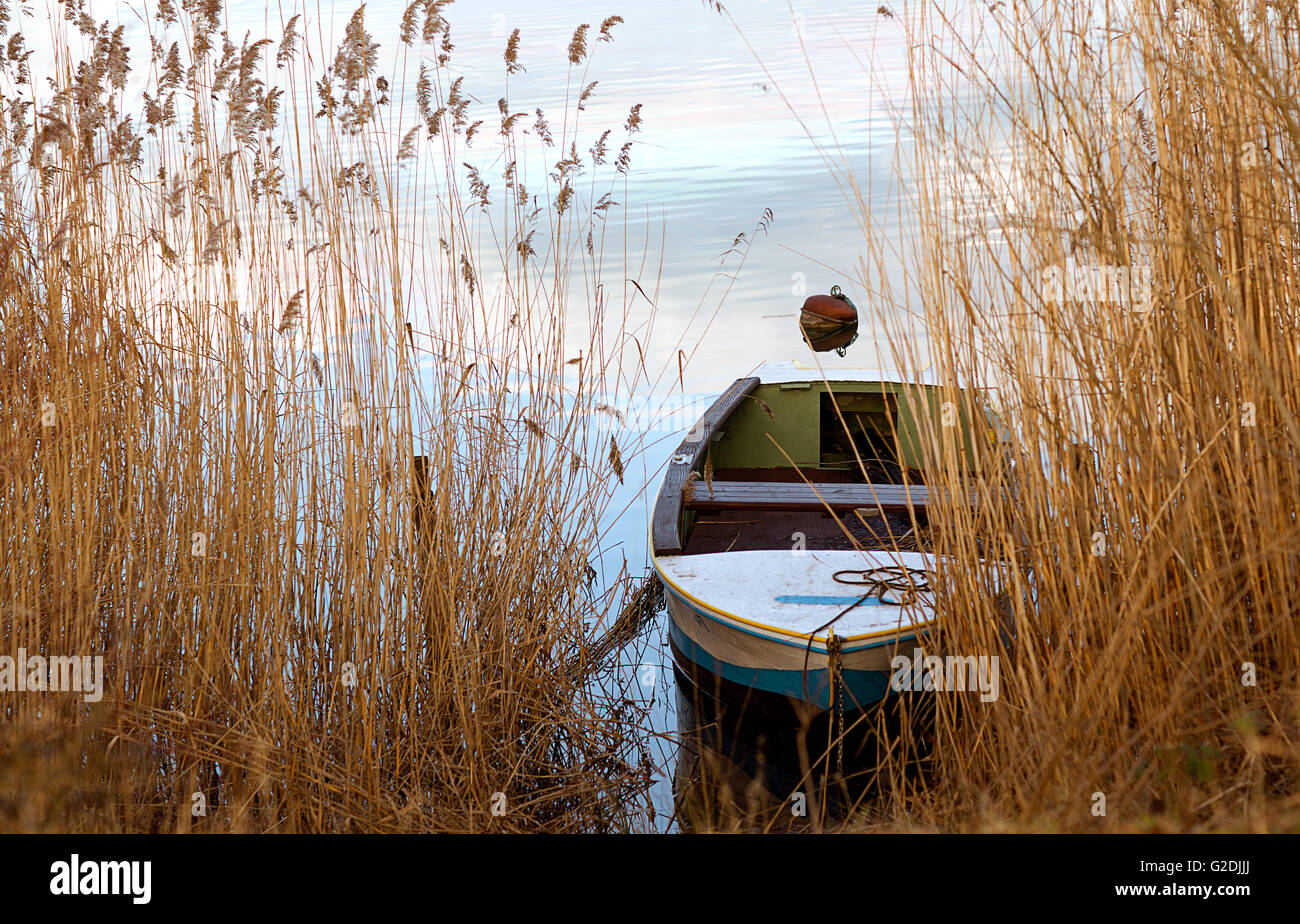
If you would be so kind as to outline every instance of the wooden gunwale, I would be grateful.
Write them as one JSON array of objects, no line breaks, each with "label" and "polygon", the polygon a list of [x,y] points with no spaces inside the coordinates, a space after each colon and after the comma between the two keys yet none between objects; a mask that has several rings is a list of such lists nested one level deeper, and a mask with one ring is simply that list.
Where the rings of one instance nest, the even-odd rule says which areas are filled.
[{"label": "wooden gunwale", "polygon": [[737,379],[710,407],[677,448],[670,458],[662,487],[658,494],[652,518],[651,539],[653,555],[678,555],[682,553],[681,521],[684,504],[683,489],[691,473],[697,470],[708,446],[723,424],[740,405],[761,384],[758,377]]}]

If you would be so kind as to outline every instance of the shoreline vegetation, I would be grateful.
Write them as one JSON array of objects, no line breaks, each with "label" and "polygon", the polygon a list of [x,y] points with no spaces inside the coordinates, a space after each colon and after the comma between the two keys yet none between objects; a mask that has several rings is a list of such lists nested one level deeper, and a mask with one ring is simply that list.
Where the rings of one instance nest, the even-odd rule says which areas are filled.
[{"label": "shoreline vegetation", "polygon": [[[471,118],[472,89],[454,74],[450,0],[414,1],[401,19],[402,69],[383,74],[364,5],[349,19],[340,47],[325,48],[309,17],[288,18],[274,40],[227,35],[220,0],[162,0],[145,57],[75,0],[59,0],[52,80],[35,79],[16,6],[0,5],[0,557],[0,651],[103,658],[103,696],[7,694],[0,700],[0,830],[30,832],[655,831],[656,738],[644,701],[627,695],[617,656],[652,624],[661,605],[652,581],[593,571],[613,495],[639,452],[606,402],[678,380],[693,350],[681,340],[671,370],[646,370],[654,289],[634,280],[616,228],[642,115],[633,102],[622,125],[587,125],[582,110],[621,18],[577,27],[567,51],[573,93],[564,113],[529,108],[517,29],[502,47],[510,91],[494,120]],[[1128,5],[977,3],[956,17],[940,2],[877,15],[911,49],[907,106],[894,112],[908,234],[904,279],[889,278],[893,244],[846,151],[822,148],[863,240],[857,276],[900,369],[932,368],[970,417],[992,409],[1001,420],[964,455],[938,419],[926,434],[926,479],[942,499],[981,493],[976,509],[936,501],[928,516],[942,626],[924,654],[998,659],[998,692],[899,697],[893,707],[852,717],[846,735],[876,729],[874,757],[849,788],[832,771],[836,740],[806,735],[790,790],[814,810],[792,824],[789,799],[733,780],[728,759],[697,748],[679,826],[694,831],[1293,831],[1300,828],[1300,522],[1300,349],[1297,266],[1300,14],[1294,0],[1191,6],[1138,0]],[[467,147],[499,147],[498,176],[464,164]],[[1003,594],[971,563],[1000,559]],[[926,333],[919,343],[890,328],[901,317]]]},{"label": "shoreline vegetation", "polygon": [[[858,830],[1265,832],[1300,830],[1300,600],[1299,468],[1300,348],[1296,155],[1300,141],[1296,52],[1300,17],[1295,3],[1138,3],[976,4],[976,23],[928,4],[907,20],[881,15],[915,48],[905,125],[914,141],[911,169],[917,212],[913,309],[929,335],[929,356],[900,347],[897,361],[915,368],[930,358],[950,386],[980,382],[984,401],[1012,432],[1008,443],[992,432],[965,461],[941,426],[933,427],[927,476],[933,485],[972,485],[961,470],[974,463],[973,485],[989,503],[929,511],[936,553],[955,562],[940,579],[941,630],[935,645],[944,652],[998,657],[1003,669],[998,701],[980,704],[970,695],[936,697],[934,738],[922,783],[906,772],[907,741],[881,766],[883,796],[860,812]],[[994,595],[972,563],[998,558],[1010,595]],[[871,232],[870,203],[858,195],[856,213]]]},{"label": "shoreline vegetation", "polygon": [[[649,829],[644,708],[613,693],[610,633],[629,576],[595,589],[589,559],[624,453],[592,400],[638,386],[630,369],[615,377],[606,344],[625,340],[620,290],[601,277],[607,213],[630,160],[640,112],[607,131],[578,120],[587,66],[614,38],[618,17],[578,29],[568,50],[576,103],[554,120],[503,101],[497,125],[468,121],[469,89],[448,70],[454,45],[443,2],[413,2],[399,28],[415,67],[399,80],[381,72],[363,6],[349,19],[340,47],[322,52],[298,15],[274,41],[227,35],[220,2],[160,3],[148,57],[133,62],[122,35],[71,0],[61,6],[52,88],[33,83],[20,22],[6,19],[3,154],[3,483],[0,487],[4,617],[0,647],[103,654],[107,692],[96,706],[32,696],[5,697],[0,731],[0,829],[35,831],[601,831]],[[505,156],[500,178],[461,165],[465,146],[495,142]],[[521,75],[517,31],[503,47],[503,69]],[[524,148],[552,164],[534,188]],[[483,236],[494,235],[499,264],[478,266]],[[590,339],[566,343],[564,330],[577,316]],[[496,272],[506,298],[483,291]],[[417,459],[426,493],[412,491]]]}]

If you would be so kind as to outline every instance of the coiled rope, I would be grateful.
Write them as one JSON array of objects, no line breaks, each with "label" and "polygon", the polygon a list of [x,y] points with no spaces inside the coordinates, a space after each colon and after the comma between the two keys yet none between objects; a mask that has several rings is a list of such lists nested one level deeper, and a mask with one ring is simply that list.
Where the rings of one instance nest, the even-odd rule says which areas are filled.
[{"label": "coiled rope", "polygon": [[[892,565],[878,567],[864,571],[852,570],[840,570],[832,576],[837,583],[868,588],[866,594],[835,617],[836,620],[872,596],[885,603],[908,605],[915,601],[918,594],[931,591],[930,578],[932,574],[929,570]],[[900,599],[892,600],[884,596],[887,591],[895,591],[901,594]],[[845,575],[857,575],[857,579],[850,579]]]}]

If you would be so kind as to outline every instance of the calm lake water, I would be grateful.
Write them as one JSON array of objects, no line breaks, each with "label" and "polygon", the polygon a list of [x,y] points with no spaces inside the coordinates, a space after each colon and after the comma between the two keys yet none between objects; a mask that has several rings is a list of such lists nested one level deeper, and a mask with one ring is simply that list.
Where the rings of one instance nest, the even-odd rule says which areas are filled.
[{"label": "calm lake water", "polygon": [[[656,301],[656,317],[646,365],[676,380],[676,350],[694,351],[682,389],[689,395],[716,393],[763,361],[813,357],[795,330],[795,316],[804,297],[839,284],[866,314],[879,307],[863,258],[868,250],[843,180],[851,173],[864,191],[875,220],[890,228],[897,213],[899,191],[894,176],[895,112],[908,113],[906,51],[898,21],[879,14],[876,6],[839,0],[745,0],[731,5],[736,26],[698,0],[629,5],[621,0],[560,0],[543,4],[518,0],[459,0],[444,9],[455,45],[449,72],[476,101],[467,116],[484,120],[485,131],[465,155],[501,193],[499,152],[492,145],[498,98],[509,95],[511,111],[562,113],[585,82],[599,82],[581,117],[592,141],[607,127],[616,153],[629,108],[641,104],[642,130],[636,137],[629,185],[610,221],[627,222],[629,272]],[[411,97],[420,57],[396,41],[404,2],[373,0],[366,4],[366,25],[381,47],[380,64]],[[282,22],[303,6],[252,0],[230,0],[227,29],[237,41],[247,32],[279,39]],[[333,52],[356,5],[352,1],[306,5],[306,43]],[[584,73],[570,69],[566,51],[576,25],[590,23],[593,37],[603,19],[621,15],[612,43],[595,43]],[[147,49],[142,20],[129,5],[94,1],[93,14],[125,23],[140,65]],[[847,358],[821,354],[823,364],[875,365],[873,333],[866,325]],[[527,72],[506,80],[503,51],[514,28],[521,30],[519,57]],[[623,245],[606,245],[606,277],[611,284],[620,281]],[[741,273],[737,254],[723,257],[741,232],[753,240]],[[412,108],[393,135],[417,124]],[[767,208],[773,215],[766,233],[755,231]]]}]

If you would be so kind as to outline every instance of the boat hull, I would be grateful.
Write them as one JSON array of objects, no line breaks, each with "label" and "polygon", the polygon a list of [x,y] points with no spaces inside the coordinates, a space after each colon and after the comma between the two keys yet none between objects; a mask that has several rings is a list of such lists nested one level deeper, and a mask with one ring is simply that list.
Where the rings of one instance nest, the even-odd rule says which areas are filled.
[{"label": "boat hull", "polygon": [[[826,711],[835,706],[830,666],[823,634],[809,646],[807,638],[801,640],[764,632],[761,628],[731,620],[696,603],[665,583],[670,622],[670,639],[674,654],[683,670],[689,673],[696,667],[737,687],[786,698]],[[904,630],[893,636],[844,649],[840,655],[845,709],[854,709],[877,703],[889,695],[890,663],[897,651],[909,652],[918,632]]]}]

